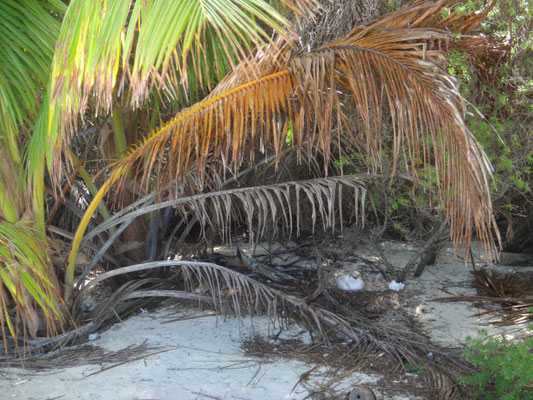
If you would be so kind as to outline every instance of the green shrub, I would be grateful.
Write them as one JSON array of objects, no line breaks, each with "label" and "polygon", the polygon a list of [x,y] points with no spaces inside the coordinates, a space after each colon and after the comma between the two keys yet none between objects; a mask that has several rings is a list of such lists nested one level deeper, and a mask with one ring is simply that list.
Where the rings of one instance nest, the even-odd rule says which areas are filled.
[{"label": "green shrub", "polygon": [[505,400],[520,400],[533,399],[533,337],[527,338],[524,342],[516,343],[511,343],[504,337],[500,340],[489,336],[485,330],[479,330],[477,338],[473,339],[469,337],[466,340],[467,347],[464,352],[466,359],[481,371],[473,376],[461,377],[461,382],[475,387],[476,395],[486,399]]}]

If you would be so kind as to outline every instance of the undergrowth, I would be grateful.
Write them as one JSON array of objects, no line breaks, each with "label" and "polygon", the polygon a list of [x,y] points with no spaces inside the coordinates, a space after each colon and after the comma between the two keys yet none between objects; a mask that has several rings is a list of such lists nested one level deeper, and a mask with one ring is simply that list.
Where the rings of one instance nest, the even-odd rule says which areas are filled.
[{"label": "undergrowth", "polygon": [[[471,376],[461,377],[461,383],[473,386],[475,393],[479,398],[499,400],[527,400],[533,398],[533,337],[526,338],[523,342],[511,343],[504,336],[500,339],[489,336],[485,330],[480,330],[476,339],[468,337],[466,341],[467,346],[464,352],[465,358],[481,371]],[[528,328],[533,329],[533,325]]]}]

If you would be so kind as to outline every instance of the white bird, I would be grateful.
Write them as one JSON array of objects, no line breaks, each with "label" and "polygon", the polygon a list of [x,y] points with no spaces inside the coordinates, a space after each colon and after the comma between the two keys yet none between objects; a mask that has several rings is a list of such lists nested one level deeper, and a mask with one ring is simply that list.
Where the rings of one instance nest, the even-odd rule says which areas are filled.
[{"label": "white bird", "polygon": [[364,287],[364,283],[358,271],[353,273],[343,273],[339,274],[336,278],[336,286],[340,289],[346,291],[361,291]]}]

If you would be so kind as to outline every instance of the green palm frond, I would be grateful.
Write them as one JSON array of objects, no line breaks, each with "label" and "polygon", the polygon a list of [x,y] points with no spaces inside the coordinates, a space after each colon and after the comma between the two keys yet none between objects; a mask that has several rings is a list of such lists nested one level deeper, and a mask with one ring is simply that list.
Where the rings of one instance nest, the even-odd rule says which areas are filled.
[{"label": "green palm frond", "polygon": [[50,272],[51,264],[47,251],[46,243],[38,239],[33,229],[26,224],[0,223],[0,326],[2,330],[3,338],[7,337],[5,329],[6,324],[11,335],[16,337],[20,328],[12,317],[8,297],[8,292],[16,306],[16,313],[23,316],[25,328],[31,332],[36,333],[38,321],[35,317],[34,304],[43,310],[45,321],[50,329],[56,326],[56,321],[61,321],[61,309],[62,301],[57,281],[53,281],[55,275]]},{"label": "green palm frond", "polygon": [[[33,192],[33,199],[28,189],[24,167],[28,165],[34,167],[38,164],[43,166],[39,185],[43,187],[44,164],[30,152],[23,153],[26,136],[32,133],[42,111],[42,104],[46,102],[46,88],[50,75],[55,43],[60,31],[60,20],[67,7],[61,0],[40,1],[36,0],[19,1],[11,0],[0,0],[0,35],[3,43],[0,47],[0,160],[0,271],[0,322],[4,343],[9,334],[14,337],[19,334],[36,333],[39,321],[46,323],[46,331],[54,333],[63,322],[60,314],[61,296],[44,240],[44,224],[34,229],[29,227],[29,221],[19,222],[21,218],[28,220],[32,218],[30,207],[32,200],[39,200],[41,213],[35,212],[43,220],[43,193]],[[34,153],[41,157],[46,146],[41,145]],[[43,310],[43,319],[37,315],[36,308]]]},{"label": "green palm frond", "polygon": [[[317,11],[317,0],[203,0],[166,1],[142,0],[92,1],[72,0],[63,20],[52,65],[52,72],[46,95],[49,99],[48,109],[43,109],[40,118],[42,122],[34,132],[35,139],[29,147],[34,151],[38,149],[44,154],[53,184],[58,186],[58,179],[62,174],[61,154],[68,158],[68,146],[79,117],[87,110],[90,99],[97,111],[102,108],[110,110],[117,96],[125,96],[127,103],[137,108],[155,89],[172,98],[187,96],[209,87],[263,43],[270,42],[271,29],[283,35],[290,30],[289,22],[277,8],[289,9],[307,16]],[[35,162],[30,165],[30,175],[35,186],[41,177],[41,163]]]},{"label": "green palm frond", "polygon": [[[86,108],[89,95],[96,94],[98,104],[109,110],[116,95],[124,90],[124,85],[128,84],[130,104],[137,106],[146,98],[154,86],[174,96],[181,85],[207,87],[223,77],[231,67],[247,56],[260,44],[269,41],[270,33],[261,26],[267,26],[281,33],[289,27],[289,23],[269,1],[260,0],[234,1],[227,0],[145,1],[122,1],[109,2],[102,0],[88,2],[81,0],[74,0],[69,6],[58,41],[59,45],[53,64],[52,87],[52,100],[63,99],[66,103],[57,105],[66,117],[83,112]],[[273,5],[285,3],[293,8],[300,4],[310,14],[316,7],[315,0],[297,1],[272,1]],[[193,75],[195,81],[189,80],[189,69]]]},{"label": "green palm frond", "polygon": [[[284,6],[308,15],[317,10],[316,0],[241,0],[237,2],[225,0],[147,1],[141,0],[93,1],[73,0],[65,14],[57,42],[50,80],[40,86],[45,88],[44,99],[28,149],[28,168],[31,184],[39,193],[46,161],[53,187],[57,187],[63,170],[62,157],[69,159],[70,136],[76,128],[78,117],[86,111],[90,100],[95,109],[110,109],[118,95],[127,96],[127,102],[135,106],[144,101],[154,88],[172,97],[205,88],[223,76],[258,45],[267,42],[270,28],[284,33],[289,27],[289,23],[276,8]],[[42,210],[36,210],[36,218],[41,221]]]},{"label": "green palm frond", "polygon": [[60,14],[66,10],[66,6],[60,1],[56,0],[46,1],[28,0],[23,2],[11,0],[0,0],[0,36],[3,44],[0,48],[0,143],[8,148],[11,159],[17,164],[21,163],[21,156],[18,149],[17,138],[21,130],[29,131],[32,127],[31,122],[37,117],[42,95],[42,88],[46,83],[49,77],[55,42],[60,30],[60,22],[54,15]]},{"label": "green palm frond", "polygon": [[23,194],[23,190],[20,183],[24,178],[20,176],[22,172],[9,155],[7,147],[0,145],[0,159],[4,161],[0,165],[0,218],[8,222],[14,223],[18,222],[21,213],[23,209],[22,204]]}]

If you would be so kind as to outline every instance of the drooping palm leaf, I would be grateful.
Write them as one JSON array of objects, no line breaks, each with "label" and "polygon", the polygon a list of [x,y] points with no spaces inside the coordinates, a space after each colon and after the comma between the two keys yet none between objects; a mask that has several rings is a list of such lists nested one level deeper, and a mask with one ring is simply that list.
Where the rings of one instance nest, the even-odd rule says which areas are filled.
[{"label": "drooping palm leaf", "polygon": [[[387,106],[394,129],[393,174],[398,171],[400,162],[417,178],[419,166],[434,165],[437,177],[437,191],[451,227],[451,234],[456,246],[463,241],[468,249],[474,230],[486,245],[486,252],[491,253],[495,247],[491,229],[495,227],[488,184],[491,169],[485,155],[463,122],[463,105],[456,83],[441,63],[443,56],[442,49],[455,36],[445,31],[427,27],[438,22],[440,29],[452,23],[455,30],[460,29],[457,21],[441,17],[441,8],[454,3],[442,1],[438,3],[422,3],[381,18],[365,27],[358,27],[347,35],[315,51],[287,59],[287,52],[280,52],[282,58],[260,70],[270,74],[204,100],[179,114],[157,132],[152,132],[140,146],[131,149],[128,156],[115,164],[110,177],[95,200],[96,204],[116,181],[123,180],[127,173],[137,170],[137,162],[147,155],[147,167],[143,171],[143,181],[146,186],[153,172],[157,172],[159,185],[169,185],[173,180],[182,181],[194,160],[201,181],[204,168],[216,166],[216,160],[238,166],[248,150],[251,158],[257,141],[278,153],[284,143],[285,133],[291,128],[294,142],[299,147],[305,135],[312,137],[308,140],[324,154],[327,163],[334,126],[340,135],[365,137],[368,156],[376,170],[381,166],[382,124],[383,108]],[[356,112],[363,124],[349,120],[339,92],[352,94]],[[79,226],[70,260],[71,266],[88,217],[94,211],[95,203]],[[229,86],[239,83],[239,79],[222,81]]]},{"label": "drooping palm leaf", "polygon": [[[368,35],[352,43],[325,49],[291,60],[290,68],[293,76],[306,91],[301,93],[303,106],[308,107],[307,115],[321,115],[315,126],[322,151],[326,153],[332,139],[320,132],[330,132],[335,125],[341,135],[362,134],[366,136],[366,151],[375,168],[381,168],[384,138],[381,126],[383,105],[387,106],[393,125],[393,174],[399,171],[398,163],[403,159],[406,168],[417,178],[419,165],[435,165],[437,188],[441,203],[450,222],[452,236],[457,244],[463,241],[468,244],[474,228],[483,242],[492,247],[492,229],[495,225],[492,215],[488,180],[491,173],[491,167],[484,153],[464,123],[461,102],[456,84],[443,69],[429,60],[430,52],[426,52],[427,61],[419,57],[423,51],[424,39],[434,39],[438,35],[433,31],[397,29],[393,32],[380,32],[368,31]],[[353,96],[357,114],[363,120],[359,131],[352,129],[353,123],[347,120],[341,105],[341,96],[337,93],[348,89]],[[399,41],[399,37],[406,38],[409,42]]]},{"label": "drooping palm leaf", "polygon": [[[358,327],[350,326],[350,323],[338,315],[325,309],[309,305],[304,299],[288,294],[259,282],[250,277],[227,268],[213,263],[182,260],[167,260],[161,261],[148,262],[120,268],[100,275],[81,288],[82,292],[104,280],[116,276],[129,273],[167,267],[176,267],[182,270],[189,292],[198,290],[206,296],[219,312],[230,313],[240,317],[265,313],[276,323],[287,320],[289,315],[297,316],[300,321],[306,324],[310,330],[325,336],[330,335],[352,340],[357,342],[369,340],[373,345],[390,351],[393,356],[399,356],[397,349],[384,343],[379,343],[379,340]],[[142,297],[142,291],[137,291],[133,297],[126,294],[125,298]],[[186,298],[191,298],[190,294],[179,297]],[[153,295],[148,291],[147,296]]]},{"label": "drooping palm leaf", "polygon": [[314,227],[319,216],[324,225],[324,229],[334,229],[336,212],[342,213],[342,205],[338,207],[334,204],[342,199],[343,188],[354,190],[354,207],[356,219],[363,224],[363,211],[366,199],[365,177],[338,176],[334,177],[321,178],[252,187],[236,188],[181,197],[154,204],[149,203],[123,210],[93,229],[83,240],[87,241],[114,226],[133,220],[138,217],[170,206],[179,208],[183,213],[192,211],[204,227],[209,226],[226,229],[231,218],[230,212],[236,203],[242,209],[243,217],[249,222],[248,226],[252,229],[252,219],[257,218],[256,231],[262,231],[268,224],[268,219],[280,218],[287,229],[299,229],[300,223],[292,220],[293,217],[300,219],[302,204],[308,201],[313,212],[310,221]]},{"label": "drooping palm leaf", "polygon": [[[383,357],[401,366],[407,362],[413,365],[424,365],[424,372],[421,377],[429,387],[441,389],[441,399],[462,399],[468,397],[456,384],[456,375],[460,374],[467,366],[457,352],[440,349],[429,343],[428,339],[413,329],[406,317],[396,310],[378,317],[367,318],[357,311],[339,305],[337,313],[333,313],[317,304],[293,294],[273,288],[250,277],[214,263],[179,260],[166,260],[138,264],[103,273],[80,289],[82,294],[87,289],[107,279],[124,274],[170,267],[175,271],[179,271],[186,282],[186,292],[174,289],[170,290],[153,290],[150,286],[158,285],[157,281],[151,282],[147,279],[139,282],[129,282],[124,285],[109,299],[99,304],[91,314],[92,324],[101,324],[111,310],[120,310],[119,305],[123,300],[154,297],[170,297],[208,303],[214,307],[218,313],[239,316],[267,315],[274,329],[285,327],[287,322],[295,320],[301,323],[321,340],[339,339],[354,342],[352,349],[360,355],[379,354],[379,358]],[[440,362],[435,362],[426,356],[431,352]],[[329,299],[335,303],[335,295],[329,294]]]},{"label": "drooping palm leaf", "polygon": [[[222,159],[222,168],[231,163],[236,167],[241,163],[246,145],[252,143],[249,156],[253,159],[253,144],[260,139],[272,146],[278,151],[282,148],[288,126],[285,126],[280,113],[288,115],[290,120],[296,120],[295,109],[291,98],[294,88],[289,72],[285,70],[245,84],[214,98],[210,98],[180,112],[175,118],[160,129],[150,135],[137,147],[130,149],[130,154],[115,165],[121,169],[137,172],[137,162],[147,154],[148,166],[141,171],[143,186],[147,184],[153,168],[162,169],[165,160],[164,178],[159,181],[165,185],[175,180],[182,180],[194,161],[201,186],[207,163],[212,154]],[[170,144],[170,151],[164,155],[165,149]],[[294,142],[301,144],[301,138],[297,137]]]},{"label": "drooping palm leaf", "polygon": [[[300,85],[316,84],[316,75],[330,77],[309,94],[315,97],[304,105],[313,107],[316,114],[324,111],[323,98],[316,93],[328,93],[331,105],[338,106],[340,99],[335,89],[342,90],[348,87],[353,95],[358,115],[362,118],[366,134],[367,152],[376,166],[381,165],[381,112],[383,104],[387,105],[392,119],[394,131],[394,164],[392,174],[396,172],[401,150],[407,169],[417,178],[417,164],[434,164],[437,177],[437,189],[441,204],[450,223],[450,233],[457,247],[462,241],[469,248],[472,235],[475,231],[484,244],[486,255],[495,255],[495,239],[499,242],[499,235],[492,212],[489,184],[492,169],[486,155],[466,126],[463,119],[465,107],[456,80],[447,73],[443,50],[454,44],[455,33],[469,33],[495,5],[495,0],[483,12],[472,14],[460,13],[454,8],[462,3],[455,0],[441,0],[435,4],[417,0],[409,7],[384,16],[364,27],[356,27],[347,35],[317,49],[321,59],[295,60],[293,68],[298,71]],[[343,111],[337,108],[337,127],[342,128]],[[326,132],[333,118],[328,114],[324,122]],[[468,50],[467,45],[459,42],[463,52]],[[342,71],[338,74],[331,72],[336,68]]]},{"label": "drooping palm leaf", "polygon": [[[150,195],[138,201],[136,206],[131,206],[119,212],[90,231],[84,238],[85,243],[101,233],[118,226],[117,232],[140,216],[170,207],[177,208],[182,215],[192,214],[200,225],[203,233],[208,226],[222,233],[223,238],[230,240],[230,226],[238,209],[239,219],[246,223],[254,240],[263,237],[265,228],[271,223],[276,229],[281,228],[290,233],[295,230],[298,235],[302,224],[302,210],[306,205],[310,206],[311,214],[308,220],[313,231],[318,219],[322,222],[324,230],[335,230],[337,215],[342,222],[342,202],[345,196],[345,190],[352,192],[353,196],[355,221],[364,227],[364,211],[366,199],[366,183],[364,177],[337,176],[253,187],[236,188],[184,196],[158,203],[152,204],[154,196]],[[118,234],[114,233],[87,266],[80,280],[86,276],[116,239]],[[73,270],[68,269],[69,285],[74,281]]]}]

